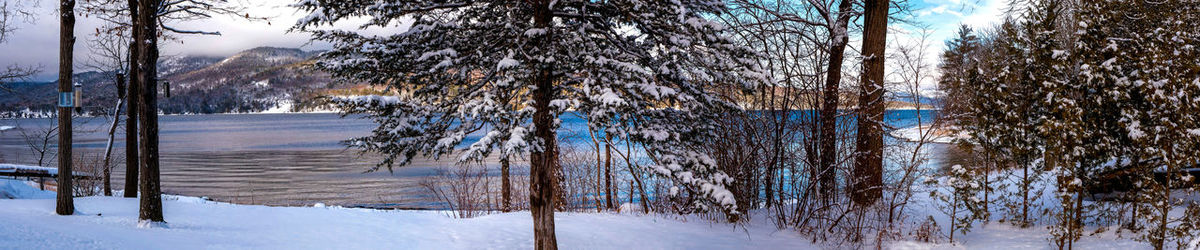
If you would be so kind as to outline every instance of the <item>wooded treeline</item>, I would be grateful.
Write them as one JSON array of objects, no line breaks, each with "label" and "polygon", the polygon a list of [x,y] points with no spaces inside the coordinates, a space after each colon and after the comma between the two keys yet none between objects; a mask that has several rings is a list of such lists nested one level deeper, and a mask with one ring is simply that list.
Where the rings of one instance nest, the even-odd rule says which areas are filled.
[{"label": "wooded treeline", "polygon": [[[1054,244],[1068,249],[1093,227],[1102,232],[1112,226],[1134,233],[1157,248],[1182,248],[1195,236],[1200,220],[1198,201],[1188,197],[1193,192],[1195,168],[1200,162],[1200,53],[1200,2],[1189,0],[1140,1],[1065,1],[1035,0],[1013,3],[1014,14],[996,27],[961,28],[956,38],[947,42],[939,87],[948,94],[941,117],[953,128],[970,136],[961,140],[959,146],[977,157],[954,177],[954,181],[971,185],[955,185],[959,210],[952,231],[968,231],[974,221],[1008,221],[1024,228],[1041,223],[1051,225]],[[1056,203],[1044,208],[1042,200]],[[1018,175],[1005,176],[1011,170]]]},{"label": "wooded treeline", "polygon": [[[537,249],[556,249],[554,211],[627,210],[702,215],[717,221],[742,222],[753,216],[768,217],[780,228],[794,229],[819,241],[863,247],[906,237],[928,240],[938,238],[936,222],[931,218],[909,218],[910,201],[924,181],[933,186],[931,196],[950,217],[950,240],[981,222],[1001,221],[1023,227],[1051,225],[1054,243],[1068,249],[1092,226],[1121,225],[1159,248],[1184,245],[1200,226],[1200,205],[1180,197],[1195,181],[1188,171],[1200,162],[1200,28],[1200,5],[1194,0],[1130,1],[1012,1],[1011,15],[996,27],[963,27],[943,52],[938,87],[945,93],[937,121],[929,121],[960,137],[956,145],[969,158],[940,172],[926,168],[925,142],[934,132],[922,129],[916,142],[884,139],[887,96],[908,96],[920,101],[922,83],[933,80],[925,32],[899,44],[888,34],[915,30],[904,18],[909,12],[907,1],[871,0],[589,1],[344,1],[302,0],[294,6],[308,14],[292,28],[334,45],[314,66],[342,80],[375,84],[385,95],[331,96],[327,99],[348,114],[362,114],[380,124],[371,135],[346,141],[350,146],[386,156],[372,171],[405,166],[417,157],[452,160],[457,166],[421,184],[465,218],[487,211],[531,210]],[[239,9],[214,1],[87,1],[85,10],[114,24],[98,34],[128,36],[127,53],[115,53],[117,70],[128,71],[126,113],[127,153],[127,190],[140,190],[142,221],[163,222],[158,182],[156,61],[158,41],[174,34],[218,34],[175,29],[167,22],[222,15],[243,16]],[[411,20],[410,26],[382,36],[332,28],[339,21],[366,19],[365,27],[396,29],[396,23]],[[63,77],[71,77],[69,14],[74,2],[63,0]],[[560,121],[569,114],[588,121],[587,137],[556,134]],[[499,188],[489,176],[488,164],[500,164]],[[60,214],[70,214],[70,194],[60,197]],[[483,134],[479,141],[463,142],[471,134]],[[72,165],[59,162],[68,177]],[[58,155],[70,159],[69,147]]]},{"label": "wooded treeline", "polygon": [[[386,4],[308,0],[297,5],[308,13],[295,28],[335,45],[315,66],[345,80],[373,83],[391,92],[384,95],[333,96],[329,99],[348,114],[364,114],[379,124],[372,135],[347,141],[350,146],[387,156],[373,171],[407,165],[414,157],[451,158],[459,165],[422,184],[439,199],[459,211],[458,216],[477,216],[479,209],[532,209],[537,249],[554,249],[553,211],[637,209],[662,213],[703,214],[715,220],[738,222],[753,216],[767,216],[781,228],[797,229],[825,242],[878,245],[901,236],[907,221],[903,215],[925,158],[920,144],[883,139],[885,94],[900,88],[908,96],[920,96],[920,82],[931,80],[925,43],[889,47],[888,26],[909,9],[904,1],[870,0],[750,1],[467,1],[442,3],[385,0]],[[368,26],[391,28],[394,21],[413,19],[407,30],[381,36],[328,28],[333,23],[357,17],[370,19]],[[554,133],[562,116],[577,115],[588,122],[587,137],[566,137]],[[514,197],[514,184],[528,187],[529,203]],[[500,163],[500,181],[489,179],[486,164]],[[529,180],[511,177],[513,170],[523,171],[528,163]],[[477,142],[463,143],[466,134],[483,134]],[[886,62],[905,70],[885,73]],[[584,141],[585,149],[563,141]],[[886,81],[885,75],[896,75],[902,81]]]}]

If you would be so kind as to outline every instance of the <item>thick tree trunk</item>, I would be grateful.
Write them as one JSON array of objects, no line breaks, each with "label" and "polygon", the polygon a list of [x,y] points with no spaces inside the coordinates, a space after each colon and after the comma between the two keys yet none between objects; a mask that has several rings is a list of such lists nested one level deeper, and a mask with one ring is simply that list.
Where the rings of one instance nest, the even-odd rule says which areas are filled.
[{"label": "thick tree trunk", "polygon": [[608,209],[615,209],[613,198],[612,177],[611,173],[612,157],[612,149],[611,142],[612,136],[606,130],[605,135],[605,148],[604,173],[605,185],[606,203]]},{"label": "thick tree trunk", "polygon": [[511,192],[510,169],[510,164],[508,156],[502,156],[500,160],[501,165],[502,185],[501,189],[502,193],[502,206],[501,208],[502,212],[510,212],[512,209],[512,196]]},{"label": "thick tree trunk", "polygon": [[865,4],[864,36],[862,49],[863,57],[863,72],[860,84],[859,110],[857,125],[857,133],[855,163],[853,181],[852,200],[859,206],[869,206],[878,200],[882,192],[882,159],[883,133],[881,123],[884,116],[884,64],[889,0],[867,0]]},{"label": "thick tree trunk", "polygon": [[[530,195],[530,208],[534,223],[535,250],[548,250],[557,249],[554,220],[555,190],[557,183],[555,174],[558,167],[556,137],[556,132],[553,127],[554,118],[549,105],[553,98],[552,64],[543,62],[538,66],[540,71],[535,78],[534,103],[535,112],[533,118],[535,136],[540,143],[539,147],[531,152]],[[534,1],[534,20],[536,28],[550,28],[552,15],[549,1]],[[548,32],[540,38],[540,48],[549,50],[552,33]]]},{"label": "thick tree trunk", "polygon": [[830,30],[832,44],[829,50],[830,56],[825,85],[822,94],[823,102],[820,114],[820,124],[819,173],[818,183],[821,202],[828,204],[837,193],[836,174],[836,158],[838,154],[836,146],[837,135],[836,133],[837,111],[839,107],[839,89],[841,80],[845,49],[848,43],[848,25],[851,15],[853,0],[842,0],[839,5],[836,22]]},{"label": "thick tree trunk", "polygon": [[157,10],[161,0],[141,0],[139,16],[143,38],[140,42],[139,75],[142,84],[139,123],[139,135],[142,139],[140,157],[141,157],[139,183],[140,192],[139,221],[164,222],[163,217],[159,176],[158,129],[157,124],[157,93],[156,64],[158,55],[156,30],[157,26],[155,15],[152,10]]},{"label": "thick tree trunk", "polygon": [[[75,211],[73,202],[72,143],[72,107],[66,107],[60,103],[58,110],[58,127],[59,133],[58,152],[58,178],[56,213],[60,215],[72,215]],[[58,82],[60,92],[65,93],[73,92],[73,56],[75,16],[75,0],[61,0],[60,5],[60,57]]]},{"label": "thick tree trunk", "polygon": [[137,45],[141,38],[141,31],[137,15],[138,5],[137,0],[128,0],[132,26],[131,33],[134,41],[129,44],[129,57],[128,76],[129,80],[126,97],[126,114],[125,137],[126,169],[124,193],[124,197],[129,198],[133,198],[137,197],[138,191],[139,170],[140,166],[139,162],[138,121],[138,107],[140,104],[140,75],[138,67],[139,53]]},{"label": "thick tree trunk", "polygon": [[555,190],[556,185],[554,169],[558,167],[555,130],[552,129],[553,118],[550,110],[549,103],[552,99],[551,94],[552,87],[548,70],[543,69],[536,80],[538,88],[535,92],[535,110],[534,118],[535,136],[540,142],[540,150],[534,150],[531,155],[530,192],[530,207],[534,221],[535,241],[536,249],[542,250],[547,249],[557,249],[556,239],[554,229],[554,222]]}]

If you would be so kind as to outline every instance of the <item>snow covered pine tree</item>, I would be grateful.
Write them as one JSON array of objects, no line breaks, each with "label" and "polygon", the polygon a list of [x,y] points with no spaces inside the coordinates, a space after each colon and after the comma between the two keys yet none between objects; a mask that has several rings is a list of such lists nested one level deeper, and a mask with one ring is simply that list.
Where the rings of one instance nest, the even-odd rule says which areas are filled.
[{"label": "snow covered pine tree", "polygon": [[1138,215],[1148,227],[1142,238],[1157,249],[1182,248],[1194,240],[1200,219],[1200,204],[1191,199],[1180,199],[1195,195],[1193,175],[1185,170],[1200,162],[1200,79],[1200,32],[1195,24],[1200,20],[1200,6],[1193,0],[1133,1],[1086,1],[1080,8],[1079,32],[1081,36],[1078,47],[1084,64],[1079,74],[1085,86],[1093,86],[1093,92],[1110,93],[1096,102],[1115,105],[1118,120],[1115,134],[1120,137],[1111,140],[1128,150],[1127,159],[1138,164],[1136,172],[1140,180],[1134,188],[1140,194],[1134,198]]},{"label": "snow covered pine tree", "polygon": [[[656,163],[650,169],[684,187],[678,195],[690,195],[694,209],[718,208],[731,214],[735,207],[733,194],[725,187],[733,180],[717,169],[713,160],[696,149],[697,144],[713,134],[709,120],[726,112],[737,112],[734,105],[708,91],[729,84],[746,90],[764,81],[752,52],[724,37],[725,27],[706,19],[726,11],[723,1],[583,1],[579,0],[477,1],[341,1],[307,0],[293,5],[309,13],[293,29],[311,33],[315,39],[333,43],[334,49],[323,54],[316,66],[340,78],[387,86],[391,92],[388,96],[336,97],[332,99],[347,113],[364,113],[379,124],[372,135],[349,141],[360,149],[382,153],[388,157],[373,169],[407,165],[417,154],[434,159],[451,155],[468,134],[480,132],[484,136],[459,153],[460,160],[476,160],[487,156],[494,147],[511,152],[530,151],[530,200],[537,249],[556,249],[553,214],[556,160],[556,130],[559,115],[569,110],[585,114],[594,127],[628,130],[632,140],[645,148],[648,157]],[[397,31],[386,35],[364,35],[357,31],[328,29],[329,25],[341,20],[367,18],[367,26]]]}]

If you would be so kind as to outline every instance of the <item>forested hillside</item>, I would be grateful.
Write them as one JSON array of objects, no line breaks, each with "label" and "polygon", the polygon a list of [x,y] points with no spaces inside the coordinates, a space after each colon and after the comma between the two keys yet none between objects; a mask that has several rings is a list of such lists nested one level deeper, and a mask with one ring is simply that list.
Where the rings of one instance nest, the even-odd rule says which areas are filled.
[{"label": "forested hillside", "polygon": [[[229,113],[258,112],[274,108],[287,112],[296,103],[310,103],[317,93],[336,86],[327,73],[311,69],[311,60],[318,52],[287,48],[260,47],[241,52],[225,58],[209,56],[188,56],[168,57],[160,60],[159,71],[162,80],[170,83],[171,97],[161,97],[160,110],[167,114]],[[0,95],[0,117],[6,117],[48,114],[53,107],[56,82],[22,82],[8,85],[21,95]],[[85,110],[96,114],[111,112],[111,108],[116,102],[115,72],[100,72],[91,71],[75,74],[75,80],[83,85]],[[27,109],[31,112],[21,112]]]}]

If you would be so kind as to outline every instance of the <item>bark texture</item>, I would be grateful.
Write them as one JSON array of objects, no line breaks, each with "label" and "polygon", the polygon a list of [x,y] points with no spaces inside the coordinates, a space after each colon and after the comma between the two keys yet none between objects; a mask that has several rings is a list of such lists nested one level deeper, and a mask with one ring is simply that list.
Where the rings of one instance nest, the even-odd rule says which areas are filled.
[{"label": "bark texture", "polygon": [[859,113],[857,117],[857,133],[855,163],[853,171],[852,192],[851,198],[858,206],[869,206],[879,199],[881,195],[882,177],[882,157],[883,137],[881,123],[884,116],[884,64],[889,0],[867,0],[865,4],[864,35],[862,50],[863,58],[863,72],[860,84],[859,103]]},{"label": "bark texture", "polygon": [[142,97],[139,107],[139,124],[139,135],[141,139],[140,152],[140,166],[139,187],[140,192],[139,221],[164,222],[163,216],[159,175],[159,167],[157,105],[156,63],[158,57],[157,38],[156,34],[157,22],[153,10],[157,10],[161,0],[140,0],[138,19],[143,38],[139,40],[139,77],[142,83],[141,90]]},{"label": "bark texture", "polygon": [[502,206],[501,208],[502,212],[508,212],[512,211],[512,196],[510,174],[510,164],[508,156],[502,156],[500,160],[501,165],[502,185],[501,189],[502,193]]},{"label": "bark texture", "polygon": [[[548,250],[557,249],[554,220],[555,197],[557,158],[556,132],[553,126],[554,117],[550,109],[550,103],[553,99],[553,92],[552,65],[545,63],[541,63],[539,72],[533,81],[536,87],[534,95],[535,112],[533,117],[535,137],[540,141],[540,146],[531,153],[530,194],[530,208],[534,223],[535,250]],[[534,1],[533,5],[535,28],[547,28],[551,26],[552,15],[548,1]],[[548,33],[536,39],[541,39],[542,48],[548,49],[552,33]]]},{"label": "bark texture", "polygon": [[129,62],[128,71],[129,81],[126,94],[126,116],[125,137],[126,169],[124,193],[124,197],[129,198],[133,198],[137,197],[140,163],[139,165],[138,119],[140,100],[140,75],[138,67],[139,53],[137,45],[139,40],[141,40],[141,29],[135,27],[139,27],[138,12],[138,0],[128,0],[128,6],[130,13],[132,26],[131,33],[132,40],[129,46]]},{"label": "bark texture", "polygon": [[[64,107],[58,104],[58,128],[59,132],[58,151],[58,164],[56,213],[60,215],[72,215],[75,211],[73,202],[72,163],[72,111],[73,107]],[[60,5],[60,50],[58,83],[60,92],[64,93],[73,92],[73,56],[75,16],[74,10],[75,0],[61,0]]]},{"label": "bark texture", "polygon": [[828,202],[837,195],[836,174],[836,158],[838,153],[836,145],[837,137],[836,125],[837,121],[837,110],[839,106],[839,89],[841,81],[845,49],[848,43],[848,24],[852,14],[853,0],[842,0],[839,5],[836,23],[831,24],[831,44],[829,50],[829,65],[822,95],[822,108],[820,112],[819,164],[818,173],[819,190],[822,201]]}]

